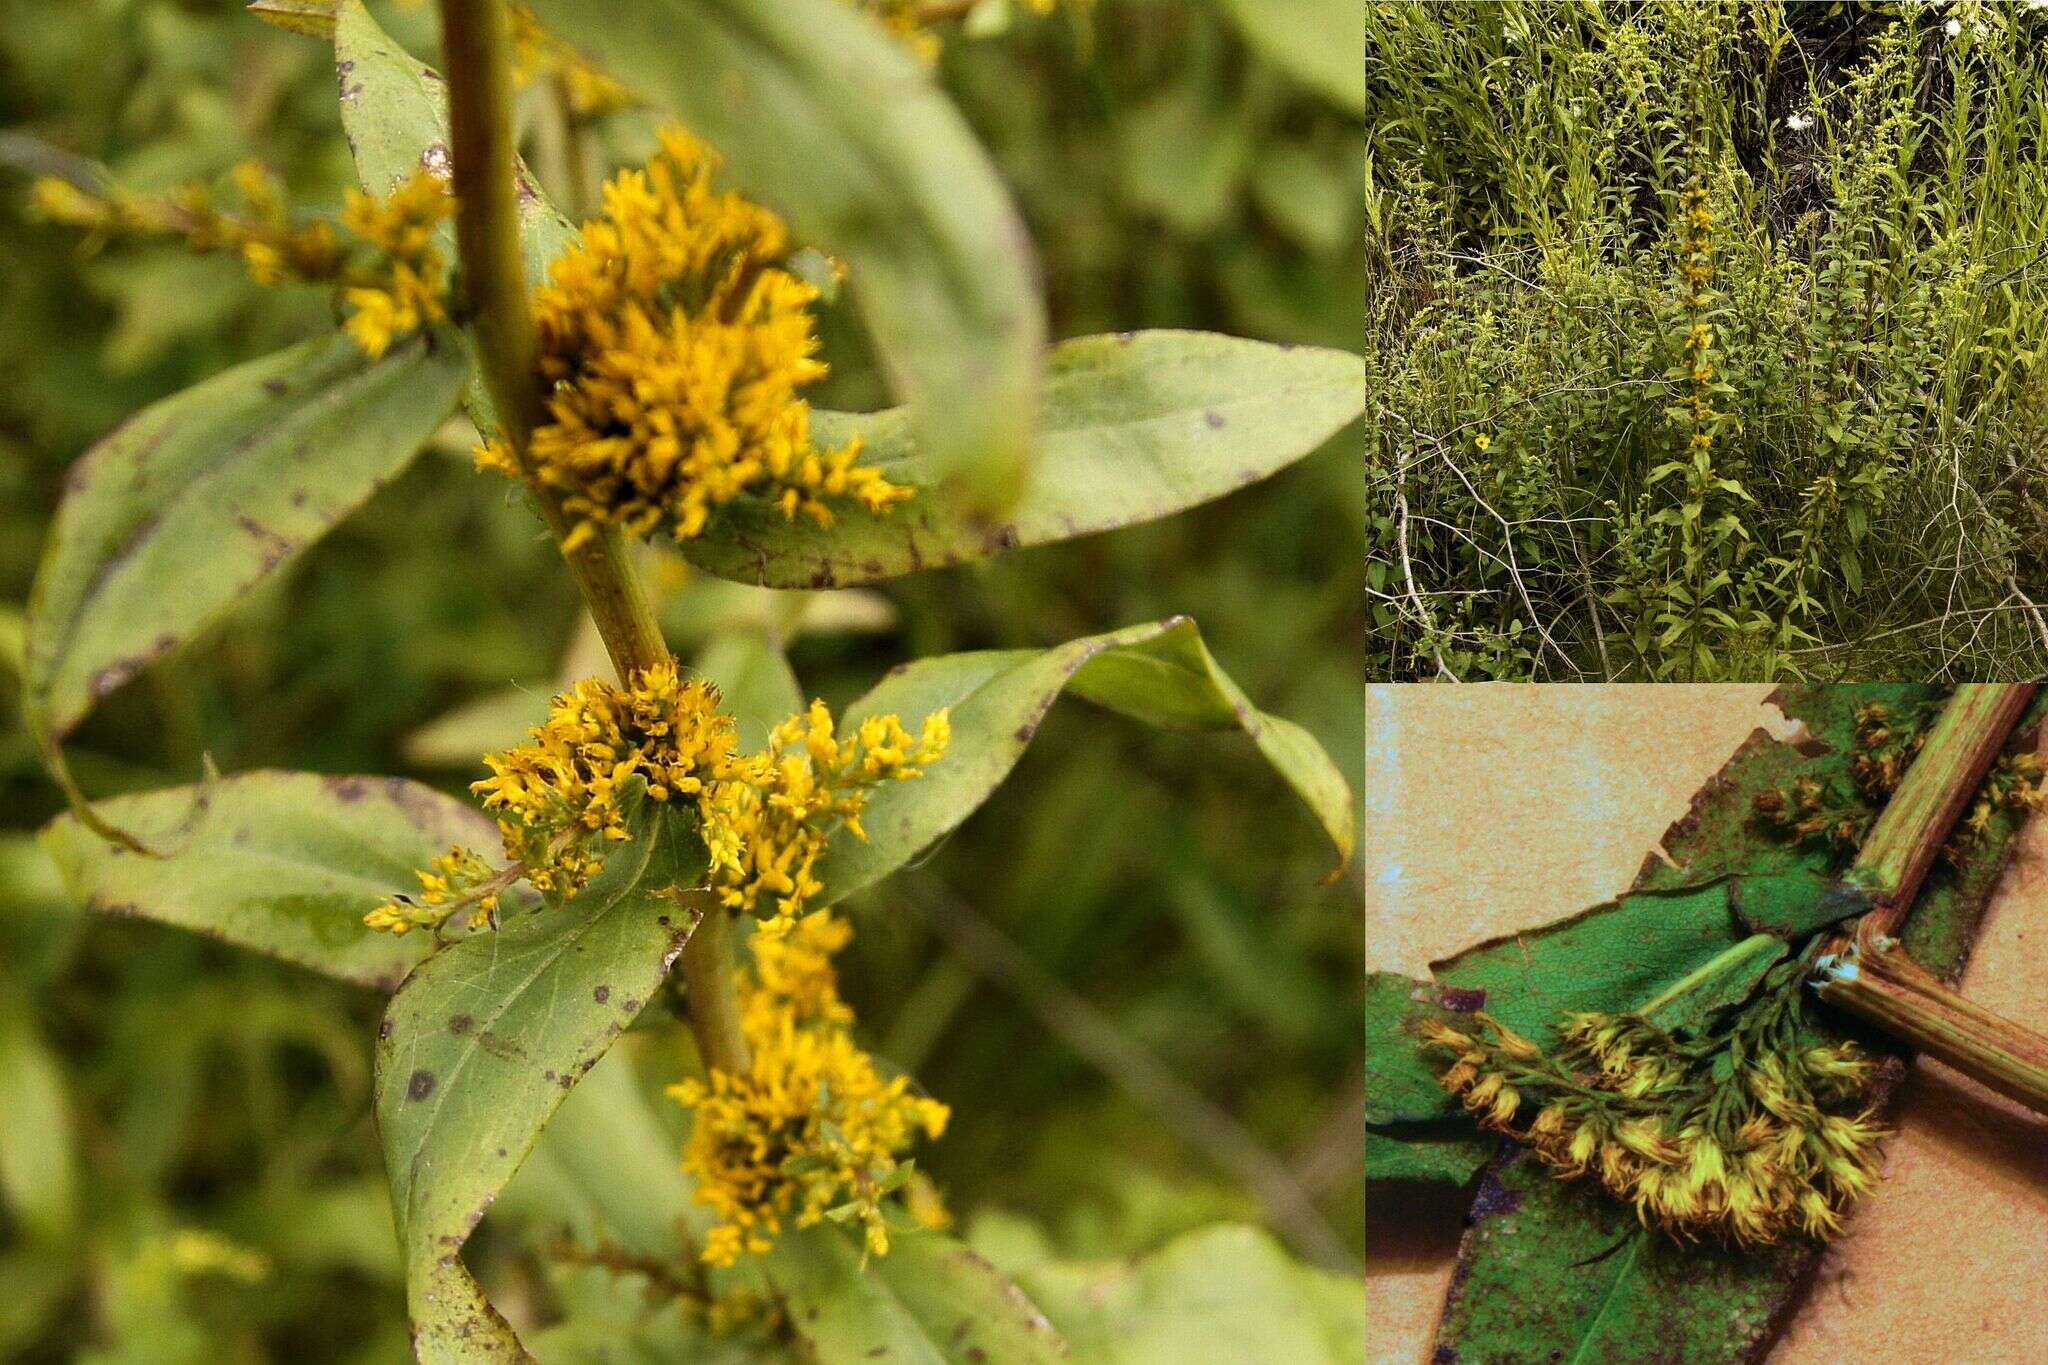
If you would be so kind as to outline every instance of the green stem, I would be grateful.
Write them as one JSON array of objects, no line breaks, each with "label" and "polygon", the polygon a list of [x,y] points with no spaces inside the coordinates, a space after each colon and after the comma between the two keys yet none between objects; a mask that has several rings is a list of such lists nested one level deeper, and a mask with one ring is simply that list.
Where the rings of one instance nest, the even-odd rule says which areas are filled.
[{"label": "green stem", "polygon": [[[519,233],[517,163],[511,120],[512,89],[509,24],[504,0],[441,0],[454,188],[458,200],[457,244],[468,311],[483,376],[497,413],[500,429],[575,580],[621,679],[672,658],[618,529],[610,527],[569,549],[577,523],[564,509],[560,495],[541,480],[528,454],[533,431],[549,419],[538,371],[538,340],[530,305]],[[733,992],[729,915],[708,912],[682,951],[681,961],[690,989],[691,1020],[708,1063],[739,1074],[751,1069]]]},{"label": "green stem", "polygon": [[680,967],[684,980],[691,1027],[705,1066],[735,1074],[744,1074],[750,1067],[732,975],[732,913],[720,906],[707,907],[680,957]]}]

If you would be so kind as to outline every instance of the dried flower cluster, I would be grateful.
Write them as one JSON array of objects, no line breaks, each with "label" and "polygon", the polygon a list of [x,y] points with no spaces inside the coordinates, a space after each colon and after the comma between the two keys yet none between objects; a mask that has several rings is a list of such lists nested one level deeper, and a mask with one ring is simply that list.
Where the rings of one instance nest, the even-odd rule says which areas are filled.
[{"label": "dried flower cluster", "polygon": [[808,1227],[826,1219],[861,1223],[869,1253],[887,1255],[890,1235],[881,1208],[886,1197],[909,1183],[914,1168],[903,1156],[919,1138],[939,1138],[950,1116],[946,1105],[911,1092],[907,1077],[887,1077],[850,1036],[852,1013],[838,994],[832,958],[851,938],[850,926],[824,911],[802,918],[787,935],[768,940],[756,934],[751,967],[738,972],[743,1032],[753,1055],[751,1072],[741,1076],[713,1068],[706,1079],[684,1081],[669,1092],[695,1115],[682,1163],[697,1182],[696,1198],[716,1210],[720,1220],[708,1235],[703,1260],[729,1266],[743,1254],[765,1254],[786,1226]]},{"label": "dried flower cluster", "polygon": [[1721,1030],[1684,1042],[1638,1015],[1568,1015],[1554,1056],[1481,1012],[1465,1027],[1434,1019],[1419,1028],[1425,1045],[1453,1056],[1440,1080],[1484,1126],[1513,1135],[1566,1177],[1589,1176],[1635,1208],[1643,1222],[1685,1237],[1711,1232],[1744,1244],[1773,1243],[1793,1234],[1823,1237],[1839,1232],[1842,1207],[1873,1187],[1881,1133],[1867,1111],[1842,1112],[1869,1083],[1873,1067],[1852,1043],[1817,1043],[1802,1021],[1803,964],[1794,962],[1773,970],[1762,994]]},{"label": "dried flower cluster", "polygon": [[[1846,853],[1859,847],[1882,806],[1897,789],[1908,766],[1920,752],[1938,709],[1930,706],[1902,716],[1886,704],[1872,702],[1857,708],[1849,768],[1853,794],[1804,774],[1777,790],[1759,794],[1752,804],[1762,824],[1793,840],[1820,839]],[[1981,840],[1991,821],[2002,810],[2040,809],[2044,801],[2043,764],[2038,752],[2023,747],[2000,755],[1943,849],[1944,860],[1958,866]]]},{"label": "dried flower cluster", "polygon": [[33,203],[39,216],[102,236],[181,238],[194,252],[230,251],[241,257],[256,283],[269,287],[290,281],[337,286],[349,312],[344,327],[371,359],[381,357],[395,342],[447,317],[447,268],[434,240],[438,225],[454,213],[454,202],[442,182],[424,168],[382,200],[351,190],[339,222],[354,241],[348,244],[327,219],[290,220],[282,184],[256,163],[243,163],[234,170],[235,204],[223,208],[207,184],[192,182],[165,196],[145,196],[115,187],[99,194],[51,177],[36,182]]},{"label": "dried flower cluster", "polygon": [[[812,441],[803,389],[825,375],[810,309],[817,291],[782,267],[790,251],[788,232],[776,214],[710,186],[716,157],[688,135],[671,130],[646,171],[626,170],[606,184],[604,218],[585,224],[580,242],[557,259],[534,301],[549,418],[533,434],[527,461],[540,481],[558,490],[576,523],[569,549],[608,524],[640,537],[663,527],[678,541],[699,535],[713,509],[744,495],[766,497],[785,514],[830,524],[835,501],[852,501],[880,513],[913,494],[859,461],[860,442],[821,452]],[[479,465],[519,478],[522,466],[509,448],[493,442],[477,452]]]}]

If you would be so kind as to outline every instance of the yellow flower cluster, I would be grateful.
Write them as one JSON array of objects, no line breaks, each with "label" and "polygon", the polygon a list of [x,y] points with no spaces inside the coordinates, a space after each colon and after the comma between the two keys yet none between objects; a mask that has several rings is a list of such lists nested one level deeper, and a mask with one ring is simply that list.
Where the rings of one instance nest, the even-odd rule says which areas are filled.
[{"label": "yellow flower cluster", "polygon": [[415,872],[423,891],[416,897],[396,897],[365,915],[367,927],[401,937],[415,928],[437,928],[460,909],[471,908],[468,927],[478,928],[495,921],[501,892],[510,879],[466,848],[459,846],[433,860],[429,869]]},{"label": "yellow flower cluster", "polygon": [[630,778],[644,781],[649,799],[701,798],[714,783],[733,775],[736,743],[732,717],[719,712],[717,690],[703,680],[684,680],[672,659],[636,674],[624,689],[594,678],[553,699],[545,722],[529,731],[530,743],[484,758],[493,775],[472,785],[487,809],[498,814],[507,857],[522,865],[534,888],[573,897],[601,867],[603,844],[629,838],[622,798]]},{"label": "yellow flower cluster", "polygon": [[396,341],[447,316],[445,265],[433,241],[436,226],[454,212],[454,202],[438,179],[423,169],[382,201],[351,190],[340,222],[356,242],[348,246],[324,218],[294,224],[288,217],[282,185],[255,163],[242,163],[232,175],[237,204],[223,209],[205,183],[191,183],[163,197],[142,196],[116,187],[97,194],[62,180],[46,177],[34,186],[33,207],[41,217],[99,235],[178,238],[197,252],[230,251],[241,257],[256,283],[268,287],[291,281],[338,285],[350,312],[344,326],[367,355],[377,359]]},{"label": "yellow flower cluster", "polygon": [[[529,461],[577,522],[569,548],[608,524],[642,537],[664,526],[677,541],[697,536],[714,508],[747,494],[768,498],[790,519],[801,513],[825,525],[835,517],[829,500],[850,500],[881,513],[913,493],[859,462],[859,441],[832,452],[815,448],[801,389],[825,375],[810,311],[817,291],[781,267],[791,243],[779,217],[732,194],[713,191],[714,155],[680,131],[668,131],[647,170],[626,170],[605,185],[605,216],[584,226],[580,242],[559,257],[535,298],[541,377],[549,389],[548,420],[533,433]],[[478,465],[518,478],[521,471],[511,451],[494,442],[478,450]]]},{"label": "yellow flower cluster", "polygon": [[1735,1065],[1717,1077],[1711,1057],[1685,1052],[1668,1035],[1637,1016],[1568,1015],[1556,1059],[1482,1012],[1471,1030],[1432,1020],[1419,1029],[1425,1045],[1455,1055],[1440,1080],[1485,1127],[1511,1134],[1565,1177],[1591,1176],[1614,1195],[1632,1204],[1640,1218],[1681,1236],[1714,1231],[1743,1244],[1769,1244],[1795,1233],[1825,1238],[1841,1231],[1840,1209],[1874,1185],[1880,1131],[1867,1112],[1848,1115],[1826,1112],[1866,1087],[1872,1068],[1851,1043],[1737,1049]]},{"label": "yellow flower cluster", "polygon": [[422,168],[383,201],[351,190],[341,219],[346,228],[381,252],[381,266],[372,280],[350,283],[344,295],[352,311],[344,326],[371,358],[379,357],[394,343],[427,325],[446,320],[447,283],[444,262],[433,240],[439,223],[454,214],[455,202],[438,178]]},{"label": "yellow flower cluster", "polygon": [[729,908],[765,917],[758,936],[765,943],[784,933],[822,888],[814,870],[833,832],[842,827],[864,841],[860,816],[870,791],[883,782],[913,779],[942,756],[951,736],[947,711],[933,713],[913,736],[895,715],[872,716],[843,737],[822,701],[780,724],[761,754],[740,755],[732,716],[720,711],[718,691],[703,680],[685,680],[673,659],[636,673],[625,688],[591,678],[552,699],[546,720],[529,731],[529,743],[484,758],[492,774],[471,787],[497,819],[509,867],[497,872],[459,847],[420,874],[424,895],[395,898],[365,918],[370,927],[395,933],[444,921],[456,910],[475,903],[472,927],[493,922],[500,892],[521,876],[542,893],[572,898],[598,873],[608,844],[628,839],[626,793],[638,784],[653,801],[695,800],[701,836],[710,852],[709,881]]},{"label": "yellow flower cluster", "polygon": [[1704,187],[1692,186],[1680,195],[1682,218],[1680,237],[1681,272],[1689,290],[1684,302],[1691,321],[1685,343],[1686,368],[1692,391],[1688,401],[1692,429],[1690,448],[1701,452],[1712,446],[1714,421],[1719,415],[1710,404],[1710,385],[1715,373],[1711,357],[1715,329],[1703,318],[1712,301],[1706,292],[1715,275],[1712,229],[1714,220]]},{"label": "yellow flower cluster", "polygon": [[743,1254],[765,1254],[787,1224],[805,1228],[828,1218],[862,1223],[869,1253],[886,1256],[890,1241],[881,1201],[908,1182],[913,1168],[901,1158],[918,1138],[939,1138],[949,1120],[948,1106],[911,1092],[907,1077],[887,1078],[850,1036],[851,1013],[839,997],[831,959],[852,937],[848,924],[819,911],[776,940],[754,939],[752,968],[737,972],[744,1034],[753,1054],[752,1071],[743,1077],[713,1068],[705,1080],[688,1080],[669,1092],[695,1114],[682,1165],[697,1180],[696,1198],[719,1214],[702,1254],[706,1263],[729,1266]]},{"label": "yellow flower cluster", "polygon": [[[858,839],[867,839],[859,819],[869,792],[883,782],[913,779],[942,756],[950,740],[949,715],[943,710],[928,717],[917,735],[910,734],[895,714],[866,718],[849,736],[839,737],[830,711],[815,701],[806,712],[790,718],[773,732],[767,750],[739,764],[732,780],[721,784],[704,802],[704,830],[717,883],[728,908],[769,916],[757,936],[766,940],[784,932],[821,888],[814,871],[832,829],[841,824]],[[772,900],[772,912],[763,908],[763,899]]]},{"label": "yellow flower cluster", "polygon": [[585,122],[633,106],[638,102],[628,90],[583,56],[577,49],[545,28],[527,6],[513,3],[508,10],[512,42],[512,68],[515,82],[521,89],[543,79],[557,79],[570,115]]}]

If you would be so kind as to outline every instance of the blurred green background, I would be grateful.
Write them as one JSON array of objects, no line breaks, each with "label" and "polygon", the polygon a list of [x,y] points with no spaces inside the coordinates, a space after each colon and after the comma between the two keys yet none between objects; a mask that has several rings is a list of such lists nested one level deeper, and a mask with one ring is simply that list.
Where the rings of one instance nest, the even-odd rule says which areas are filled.
[{"label": "blurred green background", "polygon": [[[948,1136],[921,1155],[963,1222],[1021,1215],[1066,1255],[1133,1253],[1220,1216],[1277,1225],[1184,1105],[1236,1117],[1350,1252],[1360,1244],[1359,886],[1322,884],[1328,848],[1246,741],[1154,733],[1067,702],[989,806],[919,866],[851,907],[861,934],[844,965],[868,1042],[956,1110]],[[370,1111],[370,1042],[380,1000],[166,928],[83,918],[68,907],[31,833],[60,806],[15,718],[9,667],[0,768],[0,1357],[25,1360],[390,1360],[405,1354],[403,1290]],[[948,30],[939,72],[1012,186],[1037,238],[1054,335],[1188,326],[1360,350],[1362,125],[1318,74],[1320,22],[1345,6],[1104,1],[973,38]],[[29,176],[84,156],[139,190],[216,177],[251,156],[285,174],[302,209],[332,209],[352,180],[325,43],[269,29],[230,4],[167,0],[0,1],[0,607],[0,659],[18,658],[21,608],[68,462],[136,407],[322,326],[329,303],[319,291],[256,290],[234,261],[124,244],[99,250],[22,215]],[[451,438],[209,638],[111,698],[75,738],[72,762],[88,790],[102,795],[197,780],[203,765],[407,773],[460,792],[471,769],[423,765],[422,727],[514,682],[545,693],[577,625],[571,588],[529,511],[468,468],[464,432]],[[952,650],[1036,645],[1185,611],[1258,705],[1307,725],[1357,786],[1361,765],[1365,498],[1355,431],[1270,482],[1173,521],[897,582],[816,618],[791,653],[804,688],[840,706],[903,658]],[[878,406],[884,393],[844,300],[828,313],[826,407]],[[1022,956],[969,963],[931,925],[942,914],[1000,933]],[[431,61],[431,11],[374,5],[380,19]],[[1166,1107],[1131,1081],[1131,1056],[1154,1055],[1184,1088]],[[1066,1039],[1047,1023],[1075,996],[1096,1007]],[[1074,1047],[1118,1059],[1108,1075]],[[644,131],[622,119],[621,150]]]}]

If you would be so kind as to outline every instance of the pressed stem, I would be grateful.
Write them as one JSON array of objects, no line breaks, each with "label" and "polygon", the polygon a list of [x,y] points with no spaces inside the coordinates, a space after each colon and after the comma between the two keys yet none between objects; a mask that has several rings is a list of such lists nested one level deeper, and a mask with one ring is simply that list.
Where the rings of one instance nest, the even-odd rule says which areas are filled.
[{"label": "pressed stem", "polygon": [[2033,696],[2035,684],[1960,684],[1868,835],[1846,879],[1873,907],[1856,922],[1852,936],[1834,938],[1821,962],[1814,988],[1823,1001],[1861,1018],[2036,1111],[2048,1115],[2048,1038],[1968,1001],[1910,958],[1894,939],[1937,853],[1976,793]]},{"label": "pressed stem", "polygon": [[[577,522],[563,508],[559,494],[540,480],[528,454],[533,433],[548,417],[537,364],[538,342],[529,299],[519,232],[517,162],[510,115],[512,96],[509,23],[504,0],[441,0],[454,188],[457,198],[457,243],[466,300],[482,373],[497,413],[500,430],[562,552],[622,681],[671,657],[629,556],[629,546],[615,527],[585,537],[571,549]],[[681,963],[690,987],[691,1020],[707,1063],[738,1074],[751,1070],[732,982],[730,917],[721,911],[706,914],[682,951]]]},{"label": "pressed stem", "polygon": [[1859,923],[1856,936],[1867,946],[1874,937],[1892,935],[1911,907],[1921,883],[1957,819],[1963,814],[2031,699],[2035,684],[1959,684],[1866,838],[1846,879],[1872,901],[1872,910]]},{"label": "pressed stem", "polygon": [[2048,1116],[2048,1037],[1975,1005],[1918,966],[1896,948],[1854,954],[1823,969],[1815,987],[1822,1000],[1875,1025],[1988,1087]]}]

